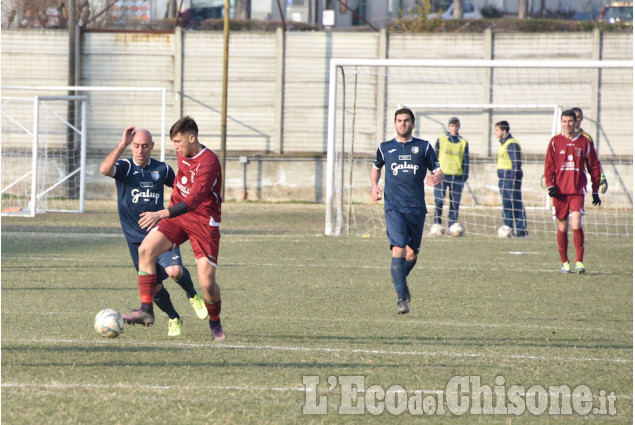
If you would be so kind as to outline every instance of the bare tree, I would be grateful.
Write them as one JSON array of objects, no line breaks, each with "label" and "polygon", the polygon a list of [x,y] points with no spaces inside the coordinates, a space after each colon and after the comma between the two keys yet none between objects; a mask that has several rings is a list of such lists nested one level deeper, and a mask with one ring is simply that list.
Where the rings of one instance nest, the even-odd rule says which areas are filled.
[{"label": "bare tree", "polygon": [[518,20],[522,20],[527,18],[527,12],[528,0],[519,0],[518,5]]},{"label": "bare tree", "polygon": [[246,20],[251,19],[251,0],[235,0],[235,18],[241,20]]},{"label": "bare tree", "polygon": [[454,8],[453,15],[455,19],[461,19],[463,18],[464,10],[464,0],[453,0],[454,2]]}]

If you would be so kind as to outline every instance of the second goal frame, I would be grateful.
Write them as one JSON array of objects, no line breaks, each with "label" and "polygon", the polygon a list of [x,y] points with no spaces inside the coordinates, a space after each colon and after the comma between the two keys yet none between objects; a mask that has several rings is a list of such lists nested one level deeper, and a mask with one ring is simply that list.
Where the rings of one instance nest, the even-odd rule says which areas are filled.
[{"label": "second goal frame", "polygon": [[[560,60],[553,61],[517,60],[417,60],[333,58],[330,63],[327,144],[325,235],[339,235],[342,230],[343,203],[344,189],[339,187],[344,181],[336,164],[351,153],[353,142],[357,151],[360,140],[344,140],[356,136],[343,133],[350,112],[343,92],[347,91],[345,80],[353,75],[374,73],[374,80],[367,77],[358,94],[358,83],[355,75],[354,115],[359,119],[352,118],[352,127],[363,128],[366,132],[365,158],[370,159],[371,144],[376,148],[379,142],[390,138],[392,109],[398,102],[414,109],[423,106],[432,113],[454,115],[459,111],[473,109],[508,110],[520,107],[524,110],[535,108],[553,111],[552,117],[559,116],[561,109],[580,105],[587,111],[586,116],[599,150],[607,146],[613,156],[629,154],[614,148],[606,137],[605,128],[600,121],[600,112],[609,117],[608,128],[615,128],[610,118],[614,107],[632,111],[632,99],[615,99],[615,94],[624,93],[624,87],[629,87],[632,95],[632,61]],[[399,83],[402,76],[434,68],[458,73],[462,76],[451,83],[454,89],[465,89],[465,93],[447,100],[438,94],[451,84],[431,77],[427,82],[423,76],[411,88]],[[584,87],[576,96],[560,96],[558,90],[547,90],[548,96],[530,98],[533,86],[550,84],[567,91],[567,84],[577,84]],[[551,118],[548,123],[533,124],[541,129],[539,140],[540,150],[548,140],[545,135],[554,134],[559,120]],[[501,101],[505,90],[509,90],[513,102]],[[478,154],[486,158],[496,152],[488,148]],[[416,93],[417,88],[424,87],[436,89],[435,82],[439,89]],[[513,84],[518,81],[527,94],[528,98]],[[619,73],[624,82],[615,83],[614,73]],[[478,75],[479,81],[469,81],[471,74]],[[566,72],[579,73],[567,78]],[[358,96],[365,97],[366,103],[359,101]],[[482,122],[481,127],[493,124]],[[625,125],[624,133],[631,131]],[[607,98],[613,101],[607,106]]]}]

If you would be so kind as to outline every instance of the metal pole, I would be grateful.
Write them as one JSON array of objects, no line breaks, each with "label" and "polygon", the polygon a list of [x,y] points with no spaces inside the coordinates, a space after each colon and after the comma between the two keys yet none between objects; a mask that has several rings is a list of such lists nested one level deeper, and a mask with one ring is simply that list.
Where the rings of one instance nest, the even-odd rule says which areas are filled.
[{"label": "metal pole", "polygon": [[163,163],[165,160],[165,140],[166,118],[166,109],[167,89],[163,87],[162,93],[162,97],[161,130],[161,154],[160,159]]},{"label": "metal pole", "polygon": [[86,107],[87,99],[84,99],[81,103],[81,148],[80,161],[81,165],[80,180],[80,195],[79,212],[83,213],[85,210],[85,191],[86,169],[87,130],[86,119]]},{"label": "metal pole", "polygon": [[[76,86],[78,82],[77,73],[77,54],[78,44],[76,34],[77,34],[76,17],[76,0],[68,0],[68,18],[67,22],[68,32],[68,73],[67,78],[68,86]],[[71,129],[67,129],[66,156],[66,172],[70,172],[76,167],[77,155],[77,149],[75,141],[75,132]],[[76,112],[77,103],[74,101],[69,101],[67,107],[67,121],[74,126],[76,123]],[[78,195],[77,184],[76,179],[72,179],[67,186],[67,197],[75,200]],[[72,96],[77,92],[69,90],[67,95]]]},{"label": "metal pole", "polygon": [[33,129],[32,152],[32,158],[31,191],[30,210],[29,212],[31,217],[35,217],[36,213],[37,184],[38,172],[37,174],[38,160],[38,148],[39,126],[39,96],[34,96],[34,115]]},{"label": "metal pole", "polygon": [[334,187],[335,158],[336,152],[335,142],[336,120],[337,109],[334,104],[337,98],[337,67],[335,61],[331,58],[329,74],[329,94],[328,111],[327,144],[327,160],[326,183],[326,203],[325,226],[325,235],[336,235],[333,225],[333,217]]},{"label": "metal pole", "polygon": [[[230,0],[225,0],[224,15],[224,39],[223,60],[222,83],[222,94],[221,117],[221,129],[220,152],[221,171],[225,177],[226,148],[227,126],[227,97],[228,75],[228,64],[229,42],[229,24]],[[222,184],[221,197],[225,198],[225,184]]]}]

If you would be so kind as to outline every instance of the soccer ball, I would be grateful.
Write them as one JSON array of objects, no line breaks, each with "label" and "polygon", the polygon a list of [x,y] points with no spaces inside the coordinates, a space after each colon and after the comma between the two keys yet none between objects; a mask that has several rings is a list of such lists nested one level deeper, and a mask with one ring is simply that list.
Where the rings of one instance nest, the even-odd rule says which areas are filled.
[{"label": "soccer ball", "polygon": [[113,338],[118,336],[123,333],[124,324],[122,315],[117,311],[111,308],[106,308],[97,314],[94,320],[94,329],[100,336],[108,338]]},{"label": "soccer ball", "polygon": [[512,228],[510,226],[504,225],[500,227],[499,227],[497,231],[497,236],[500,238],[506,238],[510,237],[512,232]]},{"label": "soccer ball", "polygon": [[443,236],[445,232],[444,228],[441,224],[437,223],[435,223],[431,225],[430,230],[430,235],[435,237],[439,236]]},{"label": "soccer ball", "polygon": [[459,237],[463,236],[465,232],[465,228],[464,227],[461,223],[457,222],[456,222],[451,225],[449,229],[449,233],[450,235],[455,237]]}]

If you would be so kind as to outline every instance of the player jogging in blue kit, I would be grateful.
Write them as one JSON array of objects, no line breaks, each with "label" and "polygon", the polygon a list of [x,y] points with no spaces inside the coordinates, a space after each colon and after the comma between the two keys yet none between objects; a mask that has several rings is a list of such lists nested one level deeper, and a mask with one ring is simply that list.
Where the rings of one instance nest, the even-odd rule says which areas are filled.
[{"label": "player jogging in blue kit", "polygon": [[[121,141],[102,163],[100,170],[103,175],[113,177],[116,182],[118,201],[118,209],[121,225],[128,244],[133,263],[138,273],[139,267],[138,248],[148,232],[140,227],[138,223],[141,213],[148,211],[158,211],[164,208],[164,186],[173,187],[175,176],[173,169],[166,163],[154,160],[150,156],[154,145],[151,134],[146,130],[130,126],[124,130]],[[175,280],[185,291],[192,306],[201,321],[209,316],[203,300],[196,292],[188,269],[183,266],[179,247],[157,258],[158,282],[165,280],[168,276]],[[169,316],[168,336],[177,336],[181,334],[182,320],[174,308],[169,293],[160,283],[155,290],[154,303]],[[118,159],[129,145],[132,151],[132,159]]]},{"label": "player jogging in blue kit", "polygon": [[[387,232],[392,253],[391,268],[391,275],[397,295],[397,313],[404,314],[409,312],[410,291],[407,285],[406,278],[416,263],[421,242],[425,218],[427,211],[424,194],[424,184],[430,187],[440,184],[444,176],[437,159],[433,146],[427,141],[411,137],[416,122],[413,112],[406,107],[395,111],[395,124],[396,135],[394,139],[381,143],[371,173],[371,198],[376,202],[382,198],[382,192],[378,185],[381,175],[381,169],[386,166],[384,193],[384,204]],[[432,174],[426,177],[428,169]]]}]

